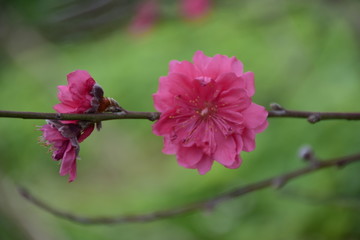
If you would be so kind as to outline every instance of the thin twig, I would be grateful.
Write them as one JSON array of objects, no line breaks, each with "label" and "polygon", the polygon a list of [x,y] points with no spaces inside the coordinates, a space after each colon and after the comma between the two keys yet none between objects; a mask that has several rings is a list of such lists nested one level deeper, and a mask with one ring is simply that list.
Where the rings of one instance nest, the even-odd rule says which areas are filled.
[{"label": "thin twig", "polygon": [[291,198],[295,200],[300,201],[311,204],[324,205],[335,205],[348,208],[359,211],[360,209],[360,200],[358,197],[354,196],[335,196],[337,195],[329,196],[324,196],[320,194],[311,193],[309,192],[297,191],[293,189],[286,189],[288,190],[283,190],[279,192],[283,196]]},{"label": "thin twig", "polygon": [[339,119],[348,120],[360,120],[360,112],[316,112],[302,111],[288,110],[279,105],[280,104],[272,103],[274,104],[270,104],[271,109],[272,109],[269,113],[268,117],[275,118],[306,118],[310,123],[314,123],[318,122],[322,120],[341,120]]},{"label": "thin twig", "polygon": [[123,215],[111,217],[90,217],[80,216],[59,210],[47,204],[35,197],[25,188],[19,187],[19,191],[22,196],[37,206],[50,213],[58,217],[71,221],[83,224],[117,224],[124,223],[147,222],[181,215],[193,212],[199,210],[212,209],[221,203],[244,195],[253,192],[270,187],[278,188],[283,186],[291,180],[318,170],[335,166],[341,167],[360,160],[360,152],[359,154],[323,161],[319,161],[315,164],[309,164],[306,167],[271,178],[260,181],[241,187],[235,188],[234,190],[223,193],[211,198],[182,206],[173,208],[166,210],[143,214],[135,215]]},{"label": "thin twig", "polygon": [[[7,118],[37,119],[69,120],[79,120],[97,122],[108,120],[123,119],[147,119],[153,121],[157,120],[160,116],[160,112],[133,112],[129,111],[127,112],[109,113],[87,114],[75,114],[53,113],[29,112],[8,111],[4,111],[0,110],[0,117]],[[269,115],[267,116],[270,118],[303,118],[307,119],[310,123],[314,123],[318,122],[322,120],[333,120],[337,119],[350,120],[360,120],[360,112],[316,112],[302,111],[288,110],[284,108],[277,104],[271,104],[271,109],[273,110],[268,111]]]}]

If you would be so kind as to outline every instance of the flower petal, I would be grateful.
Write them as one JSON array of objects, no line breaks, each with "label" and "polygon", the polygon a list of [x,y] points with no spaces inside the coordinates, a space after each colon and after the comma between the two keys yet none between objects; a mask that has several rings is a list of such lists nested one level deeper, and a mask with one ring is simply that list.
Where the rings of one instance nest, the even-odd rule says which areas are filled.
[{"label": "flower petal", "polygon": [[217,89],[221,92],[232,89],[236,89],[236,88],[240,89],[244,89],[245,87],[245,80],[243,77],[235,76],[237,75],[233,72],[228,72],[224,73],[221,73],[216,79],[216,83],[218,84]]},{"label": "flower petal", "polygon": [[83,132],[78,139],[79,144],[80,143],[86,139],[86,138],[90,136],[90,135],[93,131],[95,127],[95,126],[96,125],[92,124],[86,128]]},{"label": "flower petal", "polygon": [[179,146],[176,144],[172,143],[171,138],[167,136],[165,136],[164,139],[164,146],[162,152],[166,154],[176,154],[178,150]]},{"label": "flower petal", "polygon": [[236,147],[237,149],[236,143],[233,137],[231,135],[230,137],[226,137],[218,146],[214,154],[214,159],[225,166],[230,166],[234,163],[235,159],[235,157],[237,154]]},{"label": "flower petal", "polygon": [[231,72],[235,74],[236,76],[240,77],[242,74],[243,68],[243,64],[238,60],[234,57],[229,58],[228,56],[218,54],[213,57],[209,63],[206,68],[206,75],[212,78],[212,79],[216,79],[219,75],[223,73],[227,73]]},{"label": "flower petal", "polygon": [[178,150],[177,154],[177,158],[179,165],[180,165],[187,168],[195,168],[196,164],[200,161],[203,155],[203,154],[200,148],[194,146],[192,147],[180,147]]},{"label": "flower petal", "polygon": [[193,58],[194,65],[200,70],[204,70],[210,62],[211,61],[211,57],[206,56],[202,51],[196,51]]},{"label": "flower petal", "polygon": [[159,136],[161,136],[165,135],[169,133],[173,130],[176,125],[176,121],[172,116],[175,114],[172,112],[173,111],[169,112],[162,113],[162,117],[154,123],[152,127],[153,133]]},{"label": "flower petal", "polygon": [[197,70],[193,64],[187,61],[183,61],[172,60],[169,64],[169,73],[176,73],[183,74],[192,78],[194,78],[200,73],[197,73]]},{"label": "flower petal", "polygon": [[242,162],[242,158],[241,160],[240,156],[236,155],[233,164],[228,166],[224,165],[226,168],[233,169],[239,168]]},{"label": "flower petal", "polygon": [[254,95],[255,91],[254,77],[254,73],[252,72],[247,72],[243,74],[243,78],[245,79],[245,87],[248,93],[248,96],[251,97]]},{"label": "flower petal", "polygon": [[191,81],[189,77],[183,74],[175,73],[171,73],[165,77],[160,77],[159,82],[159,89],[157,93],[153,94],[154,105],[156,109],[161,112],[165,111],[174,106],[176,98],[183,98],[187,99],[192,98],[193,94],[193,87]]},{"label": "flower petal", "polygon": [[195,167],[202,158],[203,156],[202,150],[200,148],[193,146],[195,147],[180,147],[178,150],[177,155],[178,164],[186,168],[195,168]]},{"label": "flower petal", "polygon": [[254,150],[256,146],[255,138],[256,132],[257,134],[256,130],[250,129],[244,129],[244,131],[242,135],[242,139],[244,144],[243,150],[247,152],[250,152]]},{"label": "flower petal", "polygon": [[60,171],[60,175],[63,176],[70,173],[71,170],[74,166],[74,161],[76,161],[76,151],[74,147],[72,146],[70,142],[69,142],[65,151],[61,164]]},{"label": "flower petal", "polygon": [[245,120],[245,124],[247,128],[254,129],[262,125],[263,125],[267,118],[268,114],[268,113],[263,106],[258,105],[254,103],[251,103],[251,105],[241,113],[243,114]]},{"label": "flower petal", "polygon": [[203,175],[207,173],[207,172],[211,170],[213,164],[213,160],[207,156],[205,154],[203,157],[197,165],[196,167],[199,173],[199,174]]},{"label": "flower petal", "polygon": [[247,92],[243,89],[238,88],[235,88],[224,91],[221,95],[220,93],[218,104],[218,105],[220,109],[228,109],[230,108],[235,110],[233,111],[239,111],[239,112],[247,108],[251,105],[251,99],[252,98],[248,97]]},{"label": "flower petal", "polygon": [[75,161],[74,160],[70,169],[69,176],[69,180],[67,181],[71,182],[75,180],[77,175],[77,167],[76,158]]}]

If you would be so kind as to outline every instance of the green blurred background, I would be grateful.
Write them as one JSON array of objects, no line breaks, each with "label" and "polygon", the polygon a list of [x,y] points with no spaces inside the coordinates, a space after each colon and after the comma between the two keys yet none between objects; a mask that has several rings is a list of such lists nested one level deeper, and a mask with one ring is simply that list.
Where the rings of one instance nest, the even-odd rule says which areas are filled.
[{"label": "green blurred background", "polygon": [[[82,145],[78,165],[78,177],[72,184],[58,174],[59,164],[51,159],[51,154],[37,142],[41,132],[35,130],[45,121],[2,118],[0,123],[0,239],[50,239],[57,240],[88,239],[173,239],[268,239],[360,239],[360,164],[356,163],[343,169],[328,169],[295,180],[280,190],[266,189],[224,203],[209,212],[202,212],[141,224],[137,223],[103,226],[85,226],[54,217],[23,199],[15,189],[18,184],[26,187],[43,200],[61,210],[85,216],[96,216],[144,213],[174,207],[216,195],[239,186],[299,168],[305,165],[297,156],[298,149],[305,144],[312,145],[318,156],[325,159],[356,153],[360,150],[360,122],[326,121],[312,125],[303,120],[291,119],[270,119],[269,129],[257,136],[257,150],[242,155],[244,162],[239,169],[229,170],[216,163],[208,174],[201,176],[194,170],[185,169],[177,165],[175,157],[161,154],[162,139],[151,133],[151,122],[143,120],[104,121],[102,131],[93,133]],[[150,31],[139,35],[129,34],[128,27],[139,1],[33,1],[1,1],[0,17],[0,110],[53,112],[52,106],[57,103],[56,86],[66,84],[66,74],[77,69],[87,70],[104,89],[106,96],[113,97],[126,109],[134,111],[154,111],[151,95],[157,90],[159,76],[167,75],[169,60],[190,60],[196,50],[202,50],[208,55],[221,54],[235,56],[243,62],[246,70],[255,72],[257,91],[253,99],[256,103],[267,106],[272,102],[277,102],[290,109],[317,111],[359,111],[360,64],[360,1],[336,1],[234,0],[214,1],[210,12],[195,21],[186,20],[178,14],[176,1],[161,1],[162,15]]]}]

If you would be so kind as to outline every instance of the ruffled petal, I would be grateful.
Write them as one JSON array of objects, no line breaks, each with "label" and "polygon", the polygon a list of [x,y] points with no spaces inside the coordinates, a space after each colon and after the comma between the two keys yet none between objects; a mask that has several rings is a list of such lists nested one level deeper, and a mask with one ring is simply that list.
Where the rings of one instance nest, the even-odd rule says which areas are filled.
[{"label": "ruffled petal", "polygon": [[263,125],[267,118],[268,114],[268,113],[263,106],[258,105],[254,103],[251,103],[251,105],[241,113],[243,114],[245,120],[245,124],[247,128],[254,129],[262,125]]},{"label": "ruffled petal", "polygon": [[71,182],[75,180],[77,176],[77,164],[76,159],[75,162],[74,160],[70,169],[69,176],[69,182]]},{"label": "ruffled petal", "polygon": [[239,168],[242,162],[242,160],[240,156],[236,155],[233,164],[232,164],[228,166],[224,165],[226,168],[233,169]]},{"label": "ruffled petal", "polygon": [[178,150],[179,146],[178,144],[174,144],[171,140],[172,139],[168,136],[165,136],[164,139],[164,146],[162,152],[166,154],[176,154]]},{"label": "ruffled petal", "polygon": [[186,168],[194,168],[199,162],[202,159],[203,155],[202,151],[200,148],[193,146],[195,147],[180,147],[178,150],[177,155],[178,164]]},{"label": "ruffled petal", "polygon": [[235,76],[237,75],[233,72],[229,72],[225,73],[221,73],[216,79],[217,87],[215,88],[221,92],[219,93],[232,89],[245,89],[245,79],[241,76]]},{"label": "ruffled petal", "polygon": [[57,129],[48,124],[44,124],[40,129],[43,133],[43,139],[48,142],[52,144],[58,141],[61,141],[59,142],[66,140]]},{"label": "ruffled petal", "polygon": [[175,104],[175,98],[182,98],[186,100],[193,98],[194,93],[193,92],[193,86],[189,77],[185,75],[176,73],[172,73],[165,77],[160,77],[159,82],[159,89],[157,93],[153,94],[154,105],[157,111],[163,112],[169,110],[169,108],[173,108]]},{"label": "ruffled petal", "polygon": [[175,114],[172,112],[164,112],[166,113],[162,113],[162,117],[154,123],[152,127],[153,133],[159,136],[161,136],[169,134],[171,132],[172,132],[176,125],[176,121],[172,116]]},{"label": "ruffled petal", "polygon": [[220,74],[232,72],[239,77],[241,76],[243,70],[243,66],[241,62],[234,57],[230,58],[224,55],[215,55],[211,60],[207,66],[205,71],[206,75],[212,78],[212,79],[216,79]]},{"label": "ruffled petal", "polygon": [[52,108],[59,113],[76,113],[77,109],[77,107],[74,107],[61,103],[57,104]]},{"label": "ruffled petal", "polygon": [[67,80],[69,84],[70,85],[77,89],[82,89],[89,88],[90,84],[91,86],[95,84],[95,81],[87,71],[83,70],[75,70],[67,75]]},{"label": "ruffled petal", "polygon": [[237,155],[236,147],[237,149],[236,143],[233,137],[231,135],[230,137],[226,137],[218,146],[214,154],[214,159],[218,162],[226,166],[229,166],[233,164],[235,160],[235,156]]},{"label": "ruffled petal", "polygon": [[239,112],[247,108],[251,105],[251,99],[252,98],[248,97],[247,93],[244,89],[238,88],[235,88],[224,91],[219,97],[218,106],[221,109],[231,109],[235,111],[239,111]]},{"label": "ruffled petal", "polygon": [[244,129],[243,134],[242,132],[243,149],[244,151],[249,152],[253,151],[255,148],[256,147],[255,136],[256,135],[254,130],[250,129]]},{"label": "ruffled petal", "polygon": [[57,87],[58,89],[58,99],[63,103],[65,103],[71,106],[73,103],[73,101],[71,93],[70,94],[68,86],[61,85]]},{"label": "ruffled petal", "polygon": [[69,142],[65,151],[61,164],[60,171],[60,175],[63,176],[70,173],[71,170],[74,166],[74,161],[76,161],[76,151],[74,147],[72,146],[70,142]]},{"label": "ruffled petal", "polygon": [[53,159],[58,161],[59,160],[63,159],[65,152],[68,146],[69,141],[68,140],[66,141],[58,142],[57,146],[55,146],[55,143],[53,147],[55,148],[53,153],[52,156]]},{"label": "ruffled petal", "polygon": [[236,75],[240,77],[243,73],[243,63],[235,57],[232,57],[231,60],[231,68],[233,72],[235,72]]},{"label": "ruffled petal", "polygon": [[176,73],[183,74],[190,77],[190,78],[194,78],[199,74],[197,71],[197,70],[193,64],[187,61],[180,61],[174,60],[169,62],[169,73]]},{"label": "ruffled petal", "polygon": [[201,51],[196,51],[193,58],[194,65],[202,72],[201,70],[202,70],[206,69],[208,64],[210,63],[211,59],[212,58],[207,56]]},{"label": "ruffled petal", "polygon": [[255,91],[254,74],[253,72],[247,72],[243,74],[243,78],[245,79],[245,87],[247,91],[249,97],[252,97],[254,95]]},{"label": "ruffled petal", "polygon": [[207,172],[211,170],[212,166],[214,161],[209,157],[205,155],[204,155],[202,159],[200,161],[196,166],[197,170],[198,170],[199,174],[203,175],[207,173]]},{"label": "ruffled petal", "polygon": [[255,133],[259,133],[264,131],[268,126],[269,124],[267,120],[266,119],[263,123],[256,128],[254,129]]}]

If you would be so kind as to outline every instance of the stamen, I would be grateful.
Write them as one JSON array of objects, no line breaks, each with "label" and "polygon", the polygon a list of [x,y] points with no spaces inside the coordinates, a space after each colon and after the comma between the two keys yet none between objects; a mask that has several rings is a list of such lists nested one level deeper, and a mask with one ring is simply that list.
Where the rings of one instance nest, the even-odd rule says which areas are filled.
[{"label": "stamen", "polygon": [[200,115],[203,116],[207,115],[209,112],[209,110],[207,106],[206,108],[201,111]]}]

